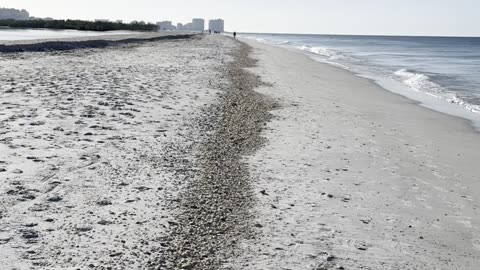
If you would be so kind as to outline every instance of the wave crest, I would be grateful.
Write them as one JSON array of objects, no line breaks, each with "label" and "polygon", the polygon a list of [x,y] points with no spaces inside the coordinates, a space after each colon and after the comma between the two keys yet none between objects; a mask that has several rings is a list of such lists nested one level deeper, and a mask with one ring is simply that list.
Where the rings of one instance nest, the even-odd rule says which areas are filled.
[{"label": "wave crest", "polygon": [[400,77],[405,84],[415,90],[422,92],[432,92],[437,93],[442,91],[441,86],[431,81],[431,78],[427,75],[406,69],[401,69],[393,73],[397,76]]},{"label": "wave crest", "polygon": [[460,97],[455,93],[443,88],[438,84],[432,81],[430,77],[427,75],[406,69],[400,69],[394,73],[396,76],[401,78],[403,83],[412,89],[419,92],[438,98],[448,101],[448,102],[460,105],[464,107],[468,110],[472,112],[480,113],[480,106],[471,104],[466,101]]},{"label": "wave crest", "polygon": [[332,50],[322,47],[313,47],[306,45],[298,47],[298,49],[320,55],[325,56],[330,58],[336,56],[336,53]]}]

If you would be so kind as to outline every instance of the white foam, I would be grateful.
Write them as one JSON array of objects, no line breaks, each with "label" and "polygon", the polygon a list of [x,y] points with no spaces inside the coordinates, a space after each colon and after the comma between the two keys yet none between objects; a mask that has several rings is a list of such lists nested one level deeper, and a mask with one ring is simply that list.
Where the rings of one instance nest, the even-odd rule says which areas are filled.
[{"label": "white foam", "polygon": [[480,106],[470,104],[459,97],[455,93],[451,92],[432,81],[430,77],[424,74],[412,71],[405,69],[400,69],[393,74],[400,78],[405,85],[414,90],[436,98],[442,99],[448,102],[460,105],[464,107],[471,112],[480,113]]},{"label": "white foam", "polygon": [[[404,91],[408,92],[409,88],[420,95],[414,95],[415,99],[411,97],[410,93],[405,93],[397,92],[397,93],[419,101],[424,99],[419,96],[425,96],[427,102],[435,99],[441,101],[438,105],[435,101],[435,110],[449,113],[452,109],[443,110],[441,104],[447,103],[457,105],[459,110],[463,110],[467,113],[472,111],[475,115],[467,117],[459,112],[453,114],[479,123],[476,119],[480,113],[480,105],[474,105],[461,98],[458,94],[445,88],[434,82],[430,76],[419,72],[403,68],[389,74],[385,68],[362,60],[362,58],[357,58],[326,47],[306,45],[296,46],[296,42],[288,40],[280,41],[265,40],[257,37],[254,38],[259,42],[279,46],[286,46],[297,49],[306,53],[313,59],[319,62],[329,64],[347,70],[352,70],[358,75],[364,77],[381,77],[393,80],[405,87]],[[480,127],[480,123],[476,126]]]},{"label": "white foam", "polygon": [[298,47],[297,47],[298,49],[320,55],[327,57],[329,57],[329,58],[335,55],[335,52],[326,48],[322,47],[313,47],[306,45]]},{"label": "white foam", "polygon": [[437,84],[431,81],[429,76],[404,69],[397,70],[394,74],[402,79],[404,83],[415,90],[422,92],[439,92],[441,91],[441,87]]}]

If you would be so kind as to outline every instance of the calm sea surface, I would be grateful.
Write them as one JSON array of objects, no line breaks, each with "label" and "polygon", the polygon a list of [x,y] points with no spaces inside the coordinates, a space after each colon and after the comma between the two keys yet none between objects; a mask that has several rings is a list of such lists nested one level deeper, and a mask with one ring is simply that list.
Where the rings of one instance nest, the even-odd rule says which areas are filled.
[{"label": "calm sea surface", "polygon": [[96,36],[105,35],[128,34],[134,34],[139,32],[121,31],[110,31],[102,32],[88,31],[66,30],[37,29],[0,29],[0,41],[23,40],[46,39],[70,38],[77,37],[81,37]]},{"label": "calm sea surface", "polygon": [[316,60],[334,65],[351,71],[362,76],[373,79],[388,89],[412,98],[417,99],[425,105],[443,112],[454,114],[480,123],[480,38],[442,37],[414,37],[313,35],[257,34],[242,34],[241,36],[254,39],[258,41],[301,51],[309,55]]}]

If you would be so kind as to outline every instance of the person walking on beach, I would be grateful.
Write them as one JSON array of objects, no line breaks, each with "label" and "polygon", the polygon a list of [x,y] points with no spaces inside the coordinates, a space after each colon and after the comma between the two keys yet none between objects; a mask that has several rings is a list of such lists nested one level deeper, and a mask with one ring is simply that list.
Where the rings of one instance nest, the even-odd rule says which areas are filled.
[{"label": "person walking on beach", "polygon": [[236,39],[236,35],[237,35],[236,31],[233,32],[234,39]]}]

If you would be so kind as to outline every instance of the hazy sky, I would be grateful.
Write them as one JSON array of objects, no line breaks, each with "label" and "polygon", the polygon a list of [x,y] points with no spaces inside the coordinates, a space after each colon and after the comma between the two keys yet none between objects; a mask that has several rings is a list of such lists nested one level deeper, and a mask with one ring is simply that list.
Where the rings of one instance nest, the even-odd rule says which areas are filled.
[{"label": "hazy sky", "polygon": [[0,0],[0,6],[27,9],[32,16],[43,17],[89,19],[104,19],[142,20],[154,22],[162,20],[171,20],[175,22],[185,22],[196,16],[207,19],[220,17],[226,20],[226,29],[231,31],[252,32],[357,34],[416,35],[447,35],[480,36],[480,0],[222,0],[167,0],[137,0],[131,1],[115,0]]}]

